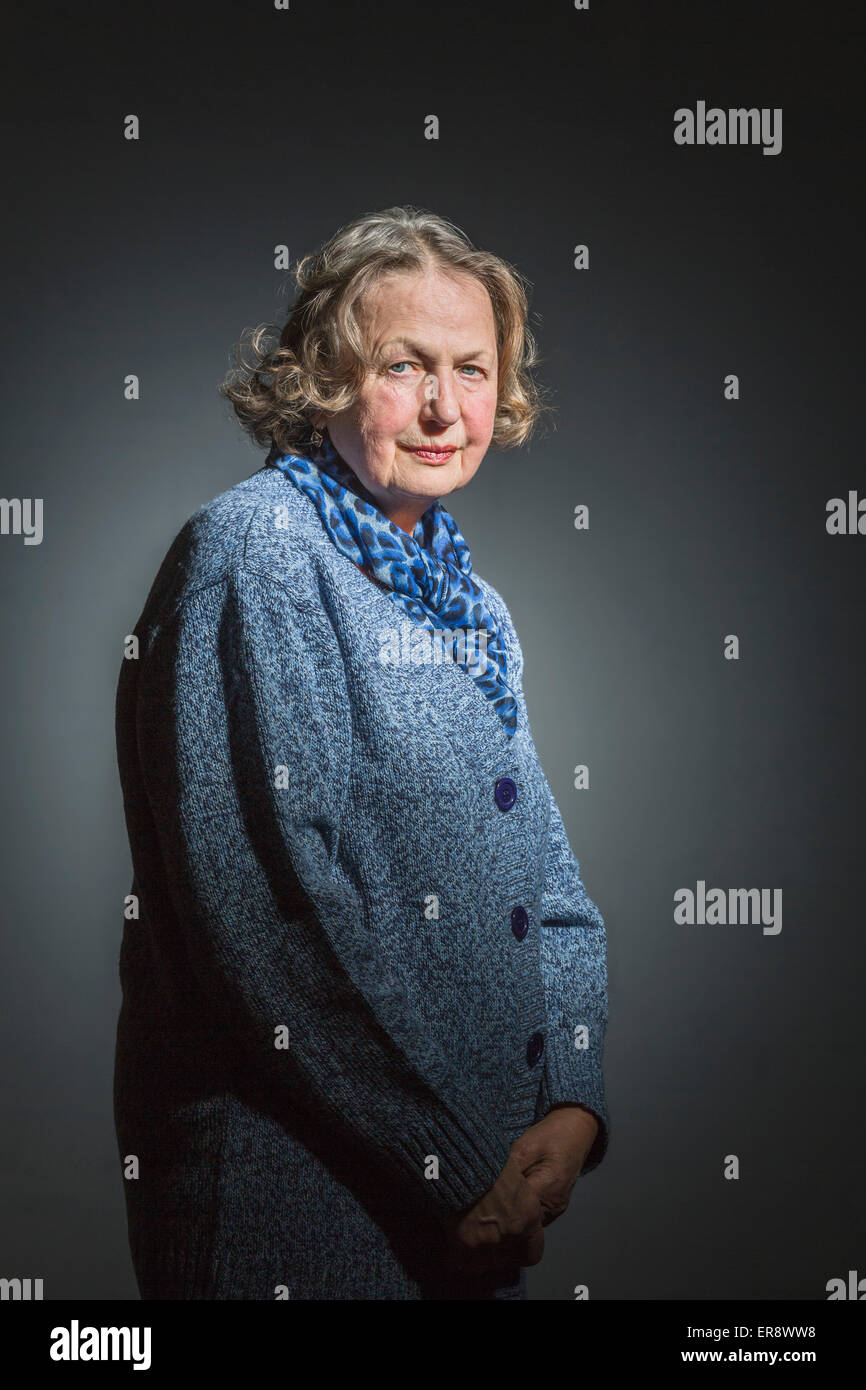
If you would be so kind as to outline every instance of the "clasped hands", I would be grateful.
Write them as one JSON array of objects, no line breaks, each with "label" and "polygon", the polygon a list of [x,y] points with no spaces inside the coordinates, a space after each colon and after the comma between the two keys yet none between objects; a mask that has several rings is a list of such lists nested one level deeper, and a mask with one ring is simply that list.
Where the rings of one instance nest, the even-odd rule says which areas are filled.
[{"label": "clasped hands", "polygon": [[598,1130],[598,1120],[580,1105],[563,1105],[552,1108],[544,1118],[530,1127],[511,1146],[508,1159],[497,1181],[462,1218],[450,1234],[447,1258],[455,1270],[465,1274],[503,1272],[540,1263],[544,1248],[543,1228],[566,1210],[570,1195]]}]

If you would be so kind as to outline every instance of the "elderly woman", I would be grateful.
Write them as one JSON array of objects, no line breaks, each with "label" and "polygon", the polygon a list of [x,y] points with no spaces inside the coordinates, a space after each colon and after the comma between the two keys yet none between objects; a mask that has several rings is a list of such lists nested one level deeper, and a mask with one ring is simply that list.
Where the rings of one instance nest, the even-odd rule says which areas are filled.
[{"label": "elderly woman", "polygon": [[525,441],[542,406],[529,374],[534,352],[521,276],[437,215],[395,207],[352,223],[297,266],[299,294],[277,345],[253,334],[254,363],[237,367],[222,389],[259,445],[272,445],[263,467],[197,511],[178,534],[155,580],[120,674],[117,709],[118,754],[134,873],[120,960],[123,995],[116,1054],[115,1112],[134,1266],[143,1299],[525,1299],[527,1268],[542,1259],[545,1225],[565,1210],[574,1181],[602,1161],[608,1135],[602,1068],[607,999],[604,923],[584,884],[534,747],[522,691],[520,645],[503,598],[473,570],[468,545],[441,500],[471,481],[491,444],[507,448]]}]

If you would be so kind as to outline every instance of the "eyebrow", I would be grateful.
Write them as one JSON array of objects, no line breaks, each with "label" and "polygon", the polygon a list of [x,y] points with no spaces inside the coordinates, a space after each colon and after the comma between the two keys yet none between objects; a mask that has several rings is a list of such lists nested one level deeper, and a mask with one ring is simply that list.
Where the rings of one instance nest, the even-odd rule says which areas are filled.
[{"label": "eyebrow", "polygon": [[[403,348],[407,349],[415,356],[423,357],[428,355],[421,346],[404,338],[397,338],[386,342],[382,345],[381,354],[386,355],[390,349]],[[475,349],[458,355],[462,361],[471,358],[492,358],[492,354],[487,349]]]}]

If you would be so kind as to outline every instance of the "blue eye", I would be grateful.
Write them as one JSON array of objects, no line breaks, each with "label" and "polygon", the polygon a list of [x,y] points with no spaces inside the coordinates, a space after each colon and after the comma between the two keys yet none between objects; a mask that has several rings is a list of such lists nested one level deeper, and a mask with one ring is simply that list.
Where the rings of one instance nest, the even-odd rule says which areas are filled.
[{"label": "blue eye", "polygon": [[[399,375],[406,375],[407,373],[396,370],[405,366],[411,368],[416,365],[412,360],[404,359],[392,364],[388,368],[389,372]],[[476,376],[483,375],[482,369],[474,364],[467,364],[460,369],[463,372],[473,372]]]}]

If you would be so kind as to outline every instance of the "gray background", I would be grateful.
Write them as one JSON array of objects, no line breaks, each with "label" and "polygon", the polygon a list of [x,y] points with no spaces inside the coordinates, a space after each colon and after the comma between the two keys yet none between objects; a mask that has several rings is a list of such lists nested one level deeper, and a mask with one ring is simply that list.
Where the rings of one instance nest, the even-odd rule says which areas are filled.
[{"label": "gray background", "polygon": [[[243,327],[285,317],[288,283],[271,261],[278,242],[297,258],[361,212],[409,201],[448,216],[527,275],[557,428],[519,452],[489,454],[471,485],[450,501],[478,568],[506,597],[522,639],[534,736],[591,893],[607,920],[611,1011],[605,1061],[612,1143],[603,1167],[580,1183],[529,1280],[532,1299],[568,1299],[579,1282],[597,1299],[824,1299],[827,1279],[866,1266],[861,1208],[863,1128],[862,970],[863,572],[866,537],[828,537],[826,499],[862,488],[861,228],[854,215],[863,131],[854,7],[735,4],[503,5],[293,4],[285,15],[264,4],[13,5],[3,109],[5,351],[2,495],[45,498],[44,544],[1,536],[3,685],[1,847],[4,888],[0,1275],[44,1277],[46,1298],[135,1298],[110,1104],[122,901],[132,879],[114,756],[113,701],[122,648],[169,542],[191,511],[263,463],[215,392]],[[673,110],[697,103],[784,108],[782,153],[673,145]],[[674,925],[673,893],[696,884],[783,889],[783,929]],[[141,375],[142,401],[123,401],[125,373]],[[740,634],[741,661],[722,660],[722,637]],[[572,246],[589,243],[591,271],[572,269]],[[740,374],[741,401],[722,399],[726,373]],[[142,140],[123,141],[122,119],[139,114]],[[590,765],[590,790],[572,789],[574,764]],[[590,505],[591,530],[573,530],[576,503]],[[741,1158],[740,1181],[722,1179],[727,1153]],[[422,138],[427,113],[440,115],[440,141]]]}]

